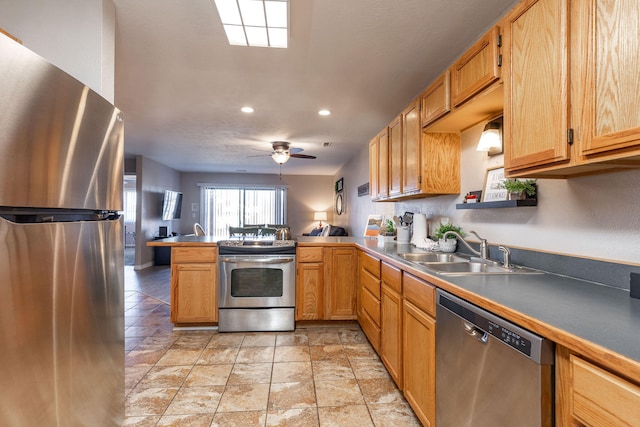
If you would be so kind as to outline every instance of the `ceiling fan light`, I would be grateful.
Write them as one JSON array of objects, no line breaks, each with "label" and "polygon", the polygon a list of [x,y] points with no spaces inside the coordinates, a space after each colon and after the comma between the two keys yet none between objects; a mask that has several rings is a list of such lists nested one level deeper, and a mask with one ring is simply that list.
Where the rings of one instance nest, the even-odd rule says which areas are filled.
[{"label": "ceiling fan light", "polygon": [[272,155],[273,160],[277,163],[281,165],[285,163],[289,160],[290,156],[288,151],[284,151],[280,152],[274,152]]}]

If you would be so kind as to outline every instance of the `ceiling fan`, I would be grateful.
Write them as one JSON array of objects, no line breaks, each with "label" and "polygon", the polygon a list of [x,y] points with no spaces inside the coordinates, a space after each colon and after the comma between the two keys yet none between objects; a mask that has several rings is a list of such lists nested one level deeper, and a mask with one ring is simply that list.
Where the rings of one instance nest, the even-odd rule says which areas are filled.
[{"label": "ceiling fan", "polygon": [[299,154],[304,150],[301,148],[291,148],[289,142],[285,141],[273,141],[272,144],[273,151],[271,154],[271,156],[275,162],[281,165],[287,162],[291,157],[305,159],[316,159],[316,156],[309,155],[303,154]]}]

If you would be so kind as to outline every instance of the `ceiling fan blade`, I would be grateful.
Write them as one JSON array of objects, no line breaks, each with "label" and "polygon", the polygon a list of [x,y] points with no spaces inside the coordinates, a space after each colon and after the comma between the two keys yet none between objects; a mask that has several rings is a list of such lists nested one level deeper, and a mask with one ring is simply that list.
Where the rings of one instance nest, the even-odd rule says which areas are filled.
[{"label": "ceiling fan blade", "polygon": [[292,157],[304,159],[316,159],[316,156],[309,155],[303,154],[290,154],[290,157]]},{"label": "ceiling fan blade", "polygon": [[291,155],[300,153],[305,150],[302,148],[290,148],[289,151]]}]

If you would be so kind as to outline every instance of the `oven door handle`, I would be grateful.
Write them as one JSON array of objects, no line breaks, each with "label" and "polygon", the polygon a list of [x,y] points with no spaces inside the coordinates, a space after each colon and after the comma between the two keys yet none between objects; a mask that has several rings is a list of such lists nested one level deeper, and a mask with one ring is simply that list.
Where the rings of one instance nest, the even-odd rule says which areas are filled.
[{"label": "oven door handle", "polygon": [[272,264],[282,264],[287,263],[294,262],[295,258],[284,258],[274,259],[264,258],[260,259],[250,258],[221,258],[220,261],[231,264],[247,262],[246,263]]}]

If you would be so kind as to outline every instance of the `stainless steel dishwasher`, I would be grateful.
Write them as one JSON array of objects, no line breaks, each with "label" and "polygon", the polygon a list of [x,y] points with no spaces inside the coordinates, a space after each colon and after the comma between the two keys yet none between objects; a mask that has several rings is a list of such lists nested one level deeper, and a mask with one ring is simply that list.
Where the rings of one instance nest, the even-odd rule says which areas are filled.
[{"label": "stainless steel dishwasher", "polygon": [[436,422],[439,427],[448,427],[553,426],[553,373],[554,351],[552,342],[446,292],[437,290],[436,329]]}]

